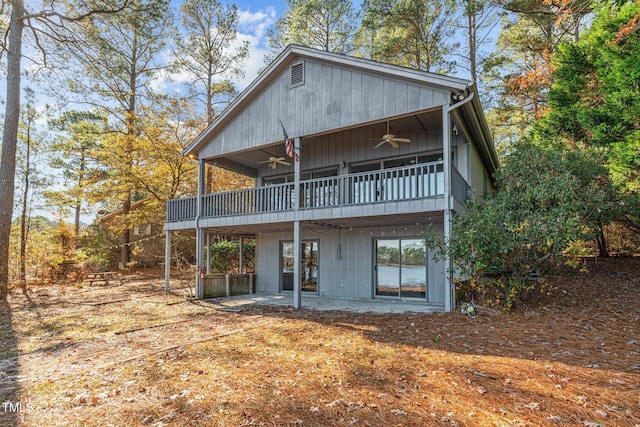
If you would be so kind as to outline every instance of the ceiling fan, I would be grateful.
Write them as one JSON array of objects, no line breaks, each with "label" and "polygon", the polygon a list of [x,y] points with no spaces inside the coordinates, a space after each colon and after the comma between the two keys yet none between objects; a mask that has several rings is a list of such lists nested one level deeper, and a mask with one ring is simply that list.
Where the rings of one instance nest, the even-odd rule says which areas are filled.
[{"label": "ceiling fan", "polygon": [[260,164],[269,163],[269,165],[272,169],[276,169],[278,164],[288,166],[292,165],[290,163],[286,161],[284,157],[280,157],[270,156],[268,160],[262,161],[257,163]]},{"label": "ceiling fan", "polygon": [[397,137],[393,134],[390,133],[389,123],[387,120],[387,134],[383,135],[379,143],[372,148],[375,149],[379,147],[388,142],[393,148],[397,148],[400,146],[396,143],[400,142],[409,143],[411,139],[405,138],[401,138]]}]

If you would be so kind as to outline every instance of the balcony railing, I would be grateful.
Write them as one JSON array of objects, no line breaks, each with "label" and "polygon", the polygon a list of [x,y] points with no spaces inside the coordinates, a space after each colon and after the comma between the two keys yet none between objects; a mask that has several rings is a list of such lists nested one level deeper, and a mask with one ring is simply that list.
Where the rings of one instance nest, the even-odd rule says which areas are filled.
[{"label": "balcony railing", "polygon": [[[389,202],[441,196],[444,194],[444,184],[443,161],[353,174],[300,181],[301,192],[300,209],[307,209]],[[286,211],[294,209],[295,189],[294,182],[213,194],[203,195],[202,218]],[[196,197],[169,200],[167,206],[167,222],[196,219]],[[452,182],[453,196],[463,203],[468,192],[468,185],[459,173],[453,167]]]},{"label": "balcony railing", "polygon": [[451,181],[452,183],[451,188],[451,192],[454,198],[459,202],[463,204],[470,196],[471,187],[469,185],[455,167],[452,167],[452,172]]},{"label": "balcony railing", "polygon": [[184,220],[190,220],[195,219],[197,210],[197,196],[191,197],[177,199],[172,199],[167,201],[167,220],[168,222]]}]

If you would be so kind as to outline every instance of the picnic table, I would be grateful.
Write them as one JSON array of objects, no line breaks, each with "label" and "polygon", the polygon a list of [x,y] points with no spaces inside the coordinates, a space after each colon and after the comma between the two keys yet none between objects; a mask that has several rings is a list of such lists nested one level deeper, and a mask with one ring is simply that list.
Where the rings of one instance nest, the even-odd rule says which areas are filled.
[{"label": "picnic table", "polygon": [[123,283],[122,276],[119,272],[111,271],[104,272],[94,272],[88,274],[84,281],[90,285],[97,283],[107,285],[111,282],[118,282],[121,286]]}]

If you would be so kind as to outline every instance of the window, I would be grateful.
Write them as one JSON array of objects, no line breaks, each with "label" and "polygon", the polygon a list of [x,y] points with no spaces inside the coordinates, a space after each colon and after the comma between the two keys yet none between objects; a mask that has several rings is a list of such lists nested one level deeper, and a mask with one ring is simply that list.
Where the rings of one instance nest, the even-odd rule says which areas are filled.
[{"label": "window", "polygon": [[485,196],[485,198],[488,194],[488,178],[486,172],[483,172],[483,180],[482,184],[483,188],[483,196]]},{"label": "window", "polygon": [[[301,180],[306,180],[325,177],[338,176],[337,167],[333,167],[331,168],[319,169],[311,171],[307,171],[301,172]],[[282,175],[267,177],[263,177],[263,185],[272,185],[286,183],[290,183],[294,182],[294,174],[285,174],[287,175]]]},{"label": "window", "polygon": [[290,67],[290,87],[293,87],[304,84],[304,62],[295,64]]},{"label": "window", "polygon": [[134,235],[137,236],[151,235],[151,224],[145,224],[147,225],[140,226],[138,225],[134,226]]},{"label": "window", "polygon": [[[444,167],[442,161],[442,153],[420,154],[373,161],[350,165],[351,173],[360,174],[353,178],[351,200],[355,203],[361,203],[411,199],[409,198],[436,196],[444,194]],[[412,169],[393,169],[396,168],[404,168],[419,164],[424,166]]]},{"label": "window", "polygon": [[[318,284],[319,270],[318,265],[319,245],[319,241],[316,240],[302,241],[301,260],[301,291],[318,293]],[[293,280],[294,270],[294,249],[293,242],[288,241],[280,243],[281,272],[281,291],[290,291],[294,290],[294,284]]]},{"label": "window", "polygon": [[[442,152],[435,152],[437,153],[425,154],[421,154],[402,157],[390,158],[366,162],[360,163],[354,163],[350,165],[350,169],[351,173],[365,172],[398,167],[409,166],[417,164],[435,162],[443,160],[442,156]],[[455,149],[452,153],[451,161],[455,163]]]}]

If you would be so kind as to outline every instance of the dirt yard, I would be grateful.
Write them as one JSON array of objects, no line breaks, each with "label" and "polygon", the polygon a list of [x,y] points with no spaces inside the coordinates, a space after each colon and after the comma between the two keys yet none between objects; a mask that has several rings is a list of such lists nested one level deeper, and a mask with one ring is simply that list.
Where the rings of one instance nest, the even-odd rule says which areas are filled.
[{"label": "dirt yard", "polygon": [[122,286],[51,286],[31,289],[27,296],[15,291],[0,309],[0,426],[250,426],[640,426],[640,258],[590,261],[588,273],[569,272],[549,279],[559,288],[555,297],[508,315],[483,309],[475,319],[456,313],[383,315],[295,310],[279,307],[249,307],[232,311],[216,310],[213,304],[185,299],[183,289],[165,296],[161,279],[131,275]]}]

